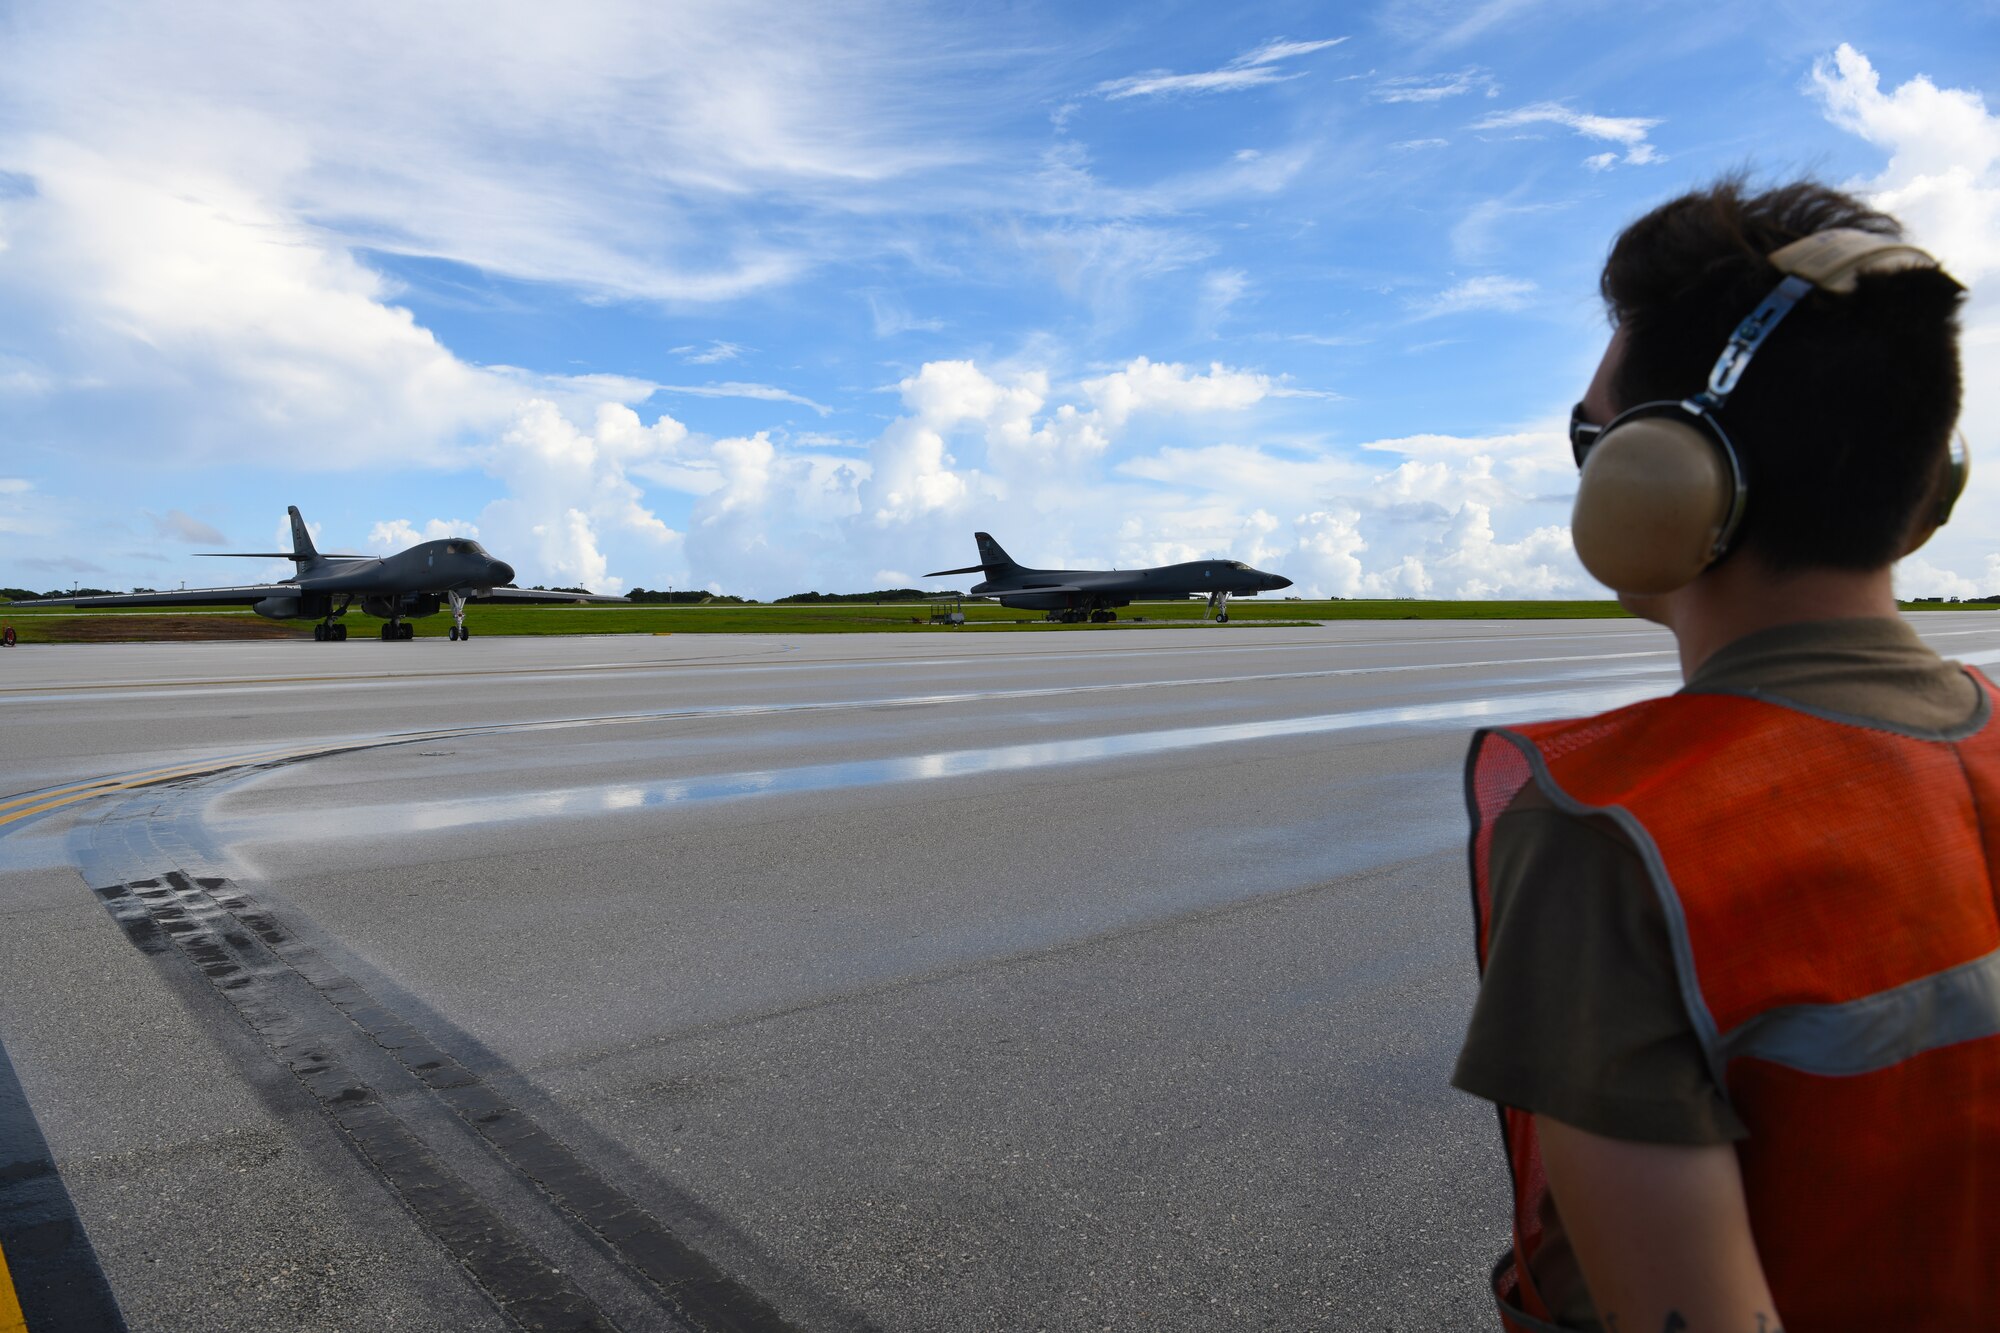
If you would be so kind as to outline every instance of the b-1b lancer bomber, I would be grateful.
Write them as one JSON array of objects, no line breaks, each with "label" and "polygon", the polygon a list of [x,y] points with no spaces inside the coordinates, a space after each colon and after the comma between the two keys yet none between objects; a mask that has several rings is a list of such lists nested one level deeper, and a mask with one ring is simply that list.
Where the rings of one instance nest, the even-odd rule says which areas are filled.
[{"label": "b-1b lancer bomber", "polygon": [[1197,595],[1208,598],[1208,611],[1219,623],[1228,621],[1227,599],[1290,587],[1292,580],[1231,560],[1204,560],[1136,570],[1041,570],[1021,566],[985,531],[974,535],[983,562],[974,566],[935,572],[925,578],[983,572],[987,577],[970,590],[970,595],[996,597],[1003,607],[1047,611],[1049,621],[1104,623],[1117,619],[1115,608],[1126,606],[1135,600],[1180,600]]},{"label": "b-1b lancer bomber", "polygon": [[531,602],[621,602],[618,598],[508,586],[516,576],[512,566],[491,556],[478,542],[464,537],[427,541],[387,557],[319,553],[297,506],[288,506],[294,550],[281,553],[200,553],[205,556],[289,559],[297,565],[293,579],[283,583],[41,599],[13,605],[107,607],[248,604],[257,614],[273,620],[316,618],[315,641],[345,641],[348,627],[337,622],[357,602],[366,613],[383,619],[382,640],[412,639],[415,628],[405,621],[434,614],[448,601],[453,619],[450,640],[466,642],[465,607],[468,600]]}]

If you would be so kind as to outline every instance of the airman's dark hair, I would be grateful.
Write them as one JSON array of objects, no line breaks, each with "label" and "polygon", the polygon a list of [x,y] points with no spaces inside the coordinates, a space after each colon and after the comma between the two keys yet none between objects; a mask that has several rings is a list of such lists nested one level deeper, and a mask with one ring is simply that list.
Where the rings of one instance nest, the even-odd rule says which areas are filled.
[{"label": "airman's dark hair", "polygon": [[[1756,552],[1772,569],[1875,569],[1894,561],[1941,473],[1961,400],[1957,313],[1964,289],[1935,269],[1865,275],[1850,296],[1813,292],[1766,341],[1718,417],[1744,460],[1751,496],[1736,547]],[[1599,284],[1613,320],[1625,333],[1624,352],[1611,386],[1620,410],[1652,400],[1687,398],[1700,390],[1733,329],[1783,277],[1766,256],[1793,240],[1824,230],[1850,227],[1900,239],[1901,224],[1846,194],[1807,180],[1751,194],[1738,174],[1659,206],[1626,228],[1613,245]]]}]

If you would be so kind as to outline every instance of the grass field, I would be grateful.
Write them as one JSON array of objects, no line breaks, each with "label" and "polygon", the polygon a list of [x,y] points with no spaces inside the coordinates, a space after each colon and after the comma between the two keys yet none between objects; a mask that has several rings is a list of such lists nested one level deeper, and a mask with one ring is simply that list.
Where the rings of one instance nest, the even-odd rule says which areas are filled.
[{"label": "grass field", "polygon": [[[1203,619],[1203,602],[1140,604],[1120,611],[1121,621],[1109,626],[1047,624],[1035,613],[967,602],[965,630],[927,624],[928,606],[906,603],[759,606],[473,606],[467,621],[475,636],[522,635],[705,633],[998,632],[1100,633],[1165,624],[1193,624]],[[310,637],[310,622],[269,622],[238,607],[98,610],[0,608],[0,623],[13,625],[21,643]],[[1230,603],[1231,625],[1288,625],[1330,620],[1462,620],[1616,618],[1627,614],[1613,601],[1413,601],[1397,600],[1259,601],[1246,599]],[[381,621],[356,612],[343,618],[352,638],[376,638]],[[412,621],[418,637],[444,637],[451,623],[447,614]],[[1906,610],[1972,610],[1970,605],[1926,603],[1905,606]]]}]

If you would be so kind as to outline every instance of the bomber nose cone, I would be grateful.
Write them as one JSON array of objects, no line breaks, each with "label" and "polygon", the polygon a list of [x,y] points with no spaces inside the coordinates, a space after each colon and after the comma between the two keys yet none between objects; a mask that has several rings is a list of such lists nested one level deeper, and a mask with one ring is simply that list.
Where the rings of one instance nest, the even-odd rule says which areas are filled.
[{"label": "bomber nose cone", "polygon": [[495,561],[492,565],[490,572],[496,585],[505,585],[512,584],[515,579],[515,572],[512,566],[504,562]]},{"label": "bomber nose cone", "polygon": [[1268,585],[1271,590],[1279,590],[1293,586],[1293,581],[1283,576],[1270,575]]}]

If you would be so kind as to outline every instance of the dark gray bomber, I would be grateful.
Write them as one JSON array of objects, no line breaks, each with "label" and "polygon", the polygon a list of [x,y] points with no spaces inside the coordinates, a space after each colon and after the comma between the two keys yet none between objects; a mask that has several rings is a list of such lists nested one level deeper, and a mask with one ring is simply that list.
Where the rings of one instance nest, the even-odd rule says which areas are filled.
[{"label": "dark gray bomber", "polygon": [[1047,611],[1050,621],[1102,623],[1117,619],[1115,609],[1136,600],[1182,599],[1195,595],[1207,596],[1210,611],[1219,622],[1227,622],[1227,598],[1291,587],[1292,580],[1231,560],[1205,560],[1137,570],[1046,570],[1025,568],[1013,560],[987,532],[974,533],[982,564],[934,573],[925,578],[979,572],[988,576],[970,590],[973,595],[996,597],[1004,607]]},{"label": "dark gray bomber", "polygon": [[469,599],[526,602],[619,602],[618,598],[508,587],[516,575],[510,565],[491,556],[478,542],[464,537],[427,541],[387,557],[319,554],[296,505],[288,507],[295,549],[282,553],[206,553],[202,554],[290,559],[298,565],[293,580],[283,583],[83,597],[37,599],[12,605],[100,607],[247,604],[258,614],[273,619],[316,618],[315,640],[345,640],[347,627],[337,622],[353,604],[384,620],[382,639],[411,639],[414,628],[403,621],[435,614],[447,602],[453,615],[452,641],[469,640],[464,608]]}]

